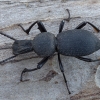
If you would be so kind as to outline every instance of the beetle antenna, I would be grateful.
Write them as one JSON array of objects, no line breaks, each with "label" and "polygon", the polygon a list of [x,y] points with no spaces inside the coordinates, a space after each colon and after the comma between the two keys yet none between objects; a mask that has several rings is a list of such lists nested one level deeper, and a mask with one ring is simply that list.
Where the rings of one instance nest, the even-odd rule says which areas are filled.
[{"label": "beetle antenna", "polygon": [[15,41],[16,41],[16,39],[8,35],[1,32],[0,33],[0,34],[5,36]]}]

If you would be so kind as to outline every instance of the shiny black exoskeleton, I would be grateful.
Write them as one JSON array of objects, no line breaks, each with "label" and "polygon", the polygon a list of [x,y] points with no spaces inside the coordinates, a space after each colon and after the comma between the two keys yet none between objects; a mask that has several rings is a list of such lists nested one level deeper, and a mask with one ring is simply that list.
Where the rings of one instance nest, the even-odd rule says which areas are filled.
[{"label": "shiny black exoskeleton", "polygon": [[[29,34],[30,31],[32,27],[36,24],[38,25],[38,29],[42,32],[40,34],[36,35],[34,39],[32,40],[17,40],[14,38],[1,32],[0,33],[0,34],[5,36],[13,40],[14,40],[14,42],[12,46],[12,49],[14,56],[8,58],[0,62],[1,63],[3,63],[10,59],[14,58],[19,55],[22,54],[30,52],[35,51],[35,53],[43,58],[38,64],[36,68],[30,69],[25,68],[22,72],[21,74],[20,81],[23,81],[23,77],[22,79],[23,73],[28,72],[34,71],[39,69],[48,61],[49,57],[53,55],[56,51],[57,52],[59,64],[60,69],[63,75],[69,94],[72,93],[69,90],[67,83],[67,81],[64,73],[64,69],[61,61],[60,54],[67,56],[71,56],[87,62],[89,62],[100,61],[100,59],[92,60],[94,59],[86,58],[82,57],[91,54],[96,51],[100,49],[100,41],[95,35],[90,32],[86,30],[80,29],[83,27],[88,23],[90,25],[98,32],[100,31],[98,28],[91,23],[89,22],[83,22],[76,27],[76,28],[72,30],[62,31],[64,26],[65,20],[62,20],[59,27],[59,33],[56,38],[52,33],[47,32],[47,31],[42,22],[41,21],[37,21],[35,22],[26,30],[20,25],[19,25],[23,30],[25,33]],[[70,16],[70,14],[69,13],[69,18],[66,20],[69,20]]]}]

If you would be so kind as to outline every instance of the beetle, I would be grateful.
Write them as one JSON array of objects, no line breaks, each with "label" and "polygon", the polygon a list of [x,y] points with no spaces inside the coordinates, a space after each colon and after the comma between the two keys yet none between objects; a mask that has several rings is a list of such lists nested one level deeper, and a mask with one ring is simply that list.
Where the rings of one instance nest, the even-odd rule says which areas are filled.
[{"label": "beetle", "polygon": [[66,84],[67,90],[68,88],[68,93],[71,94],[70,90],[69,90],[66,78],[64,72],[63,63],[62,65],[60,54],[67,56],[71,56],[87,62],[91,62],[100,61],[100,59],[98,59],[94,60],[89,58],[85,58],[82,56],[86,56],[93,53],[94,52],[100,49],[100,40],[92,33],[86,30],[80,29],[82,28],[87,24],[91,25],[98,33],[100,31],[96,26],[89,22],[83,22],[76,27],[75,29],[64,31],[62,31],[65,23],[65,21],[69,21],[70,17],[70,14],[68,10],[69,15],[68,19],[66,19],[62,20],[59,26],[59,32],[56,38],[52,33],[47,32],[47,31],[42,22],[41,21],[37,21],[32,24],[29,28],[25,30],[19,23],[19,25],[25,33],[29,34],[30,31],[32,27],[36,24],[38,25],[38,29],[39,29],[41,33],[36,36],[33,40],[17,40],[14,38],[8,35],[3,33],[4,32],[0,32],[0,34],[5,36],[13,40],[14,40],[14,42],[12,46],[12,49],[14,56],[13,56],[1,61],[0,64],[6,62],[6,61],[16,57],[17,56],[21,54],[27,53],[28,52],[35,51],[38,55],[43,57],[43,59],[38,63],[36,68],[32,69],[29,69],[25,68],[21,73],[20,81],[26,81],[28,80],[23,80],[23,73],[34,71],[39,69],[43,67],[43,66],[54,53],[57,52],[58,58],[59,66],[64,78],[64,80]]}]

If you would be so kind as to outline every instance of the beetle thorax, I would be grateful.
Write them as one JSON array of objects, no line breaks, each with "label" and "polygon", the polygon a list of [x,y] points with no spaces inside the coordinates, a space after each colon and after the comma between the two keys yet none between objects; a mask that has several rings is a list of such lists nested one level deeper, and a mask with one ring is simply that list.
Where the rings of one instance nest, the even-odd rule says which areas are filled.
[{"label": "beetle thorax", "polygon": [[38,34],[34,39],[32,44],[34,49],[35,53],[38,53],[36,54],[43,57],[52,56],[54,54],[55,50],[55,43],[56,45],[55,40],[56,42],[55,36],[51,33],[47,32],[43,32],[43,33]]}]

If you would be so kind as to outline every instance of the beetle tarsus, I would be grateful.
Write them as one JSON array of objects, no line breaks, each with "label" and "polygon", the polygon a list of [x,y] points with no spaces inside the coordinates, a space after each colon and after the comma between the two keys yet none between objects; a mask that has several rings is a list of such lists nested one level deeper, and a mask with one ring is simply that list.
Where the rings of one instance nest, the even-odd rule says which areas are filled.
[{"label": "beetle tarsus", "polygon": [[67,89],[69,94],[71,94],[71,93],[69,89],[68,85],[64,72],[62,72],[64,79]]},{"label": "beetle tarsus", "polygon": [[[23,74],[27,72],[31,72],[39,69],[43,67],[43,65],[47,62],[49,57],[46,57],[44,58],[38,63],[37,68],[32,69],[28,69],[26,68],[22,71],[20,79],[21,82],[24,82],[23,78]],[[26,81],[26,80],[25,79],[25,81]]]},{"label": "beetle tarsus", "polygon": [[21,75],[20,80],[21,82],[28,81],[30,79],[23,80],[23,75],[24,73],[33,71],[38,70],[38,68],[30,69],[25,68],[22,72]]}]

